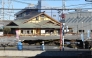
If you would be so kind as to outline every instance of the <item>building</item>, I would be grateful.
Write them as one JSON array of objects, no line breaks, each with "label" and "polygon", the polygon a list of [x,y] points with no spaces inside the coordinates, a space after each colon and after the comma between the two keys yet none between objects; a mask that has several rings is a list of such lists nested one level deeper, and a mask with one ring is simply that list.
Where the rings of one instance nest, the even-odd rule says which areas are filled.
[{"label": "building", "polygon": [[89,29],[92,33],[92,10],[83,10],[85,11],[81,10],[80,12],[76,12],[75,10],[75,12],[71,12],[67,14],[66,15],[66,19],[65,20],[66,24],[69,28],[73,28],[71,30],[72,33],[81,33],[82,32],[87,33]]},{"label": "building", "polygon": [[19,31],[19,35],[22,36],[26,35],[29,36],[27,35],[32,36],[40,36],[38,35],[42,36],[46,35],[44,36],[49,35],[59,35],[60,33],[59,34],[60,30],[60,23],[54,19],[43,12],[41,13],[34,13],[36,14],[29,16],[31,15],[27,16],[27,18],[23,20],[24,19],[15,20],[6,25],[5,27],[10,28],[11,28],[11,32],[9,33],[14,34],[16,34],[16,30]]}]

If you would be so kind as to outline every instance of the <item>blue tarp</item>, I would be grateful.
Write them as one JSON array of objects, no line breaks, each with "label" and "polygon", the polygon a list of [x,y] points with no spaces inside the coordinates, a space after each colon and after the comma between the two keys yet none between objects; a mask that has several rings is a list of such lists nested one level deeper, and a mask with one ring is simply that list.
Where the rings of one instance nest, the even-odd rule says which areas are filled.
[{"label": "blue tarp", "polygon": [[18,42],[17,47],[18,50],[22,50],[23,48],[23,46],[21,42]]}]

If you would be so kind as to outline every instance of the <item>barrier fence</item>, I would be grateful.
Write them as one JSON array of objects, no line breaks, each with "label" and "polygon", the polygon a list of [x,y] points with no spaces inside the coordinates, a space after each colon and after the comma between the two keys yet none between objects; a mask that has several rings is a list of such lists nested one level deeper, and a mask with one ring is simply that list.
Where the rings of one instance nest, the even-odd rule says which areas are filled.
[{"label": "barrier fence", "polygon": [[18,46],[17,45],[11,46],[6,46],[2,45],[4,46],[0,46],[0,50],[19,50],[19,49],[18,48],[18,47],[22,48],[20,50],[50,50],[51,52],[51,50],[56,51],[54,50],[59,51],[59,46],[48,46],[44,45],[46,46],[38,45],[26,45],[20,46],[22,45]]}]

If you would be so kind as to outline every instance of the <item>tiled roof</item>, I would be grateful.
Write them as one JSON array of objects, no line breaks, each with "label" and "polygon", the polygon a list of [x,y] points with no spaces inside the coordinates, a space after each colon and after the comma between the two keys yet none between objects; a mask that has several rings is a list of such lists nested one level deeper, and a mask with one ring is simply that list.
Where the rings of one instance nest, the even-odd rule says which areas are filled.
[{"label": "tiled roof", "polygon": [[17,20],[18,21],[13,21],[19,26],[5,26],[5,27],[18,28],[60,28],[60,26],[57,26],[54,24],[49,23],[45,24],[43,24],[49,21],[47,20],[43,21],[36,24],[34,23],[24,23],[24,24]]},{"label": "tiled roof", "polygon": [[23,17],[17,18],[18,19],[29,19],[41,13],[39,12],[31,12],[30,14]]},{"label": "tiled roof", "polygon": [[39,26],[33,23],[26,23],[24,24],[20,24],[19,27],[22,28],[37,28]]},{"label": "tiled roof", "polygon": [[[56,26],[55,24],[52,24],[52,23],[47,23],[47,22],[49,22],[50,20],[44,20],[38,23],[31,23],[31,22],[29,23],[29,22],[26,22],[37,16],[39,16],[39,15],[43,14],[49,17],[49,16],[43,13],[33,13],[32,15],[28,15],[28,16],[26,16],[25,18],[22,19],[21,17],[21,20],[15,20],[13,22],[19,26],[15,26],[15,27],[18,27],[18,28],[60,28],[59,26]],[[55,20],[53,18],[50,17],[50,19],[53,19],[53,21],[57,22],[59,24],[60,23]],[[14,26],[13,26],[14,29]],[[24,20],[23,20],[24,19]],[[27,19],[27,20],[26,19]],[[46,24],[45,24],[46,23]]]},{"label": "tiled roof", "polygon": [[10,28],[19,28],[19,26],[5,26],[3,27]]}]

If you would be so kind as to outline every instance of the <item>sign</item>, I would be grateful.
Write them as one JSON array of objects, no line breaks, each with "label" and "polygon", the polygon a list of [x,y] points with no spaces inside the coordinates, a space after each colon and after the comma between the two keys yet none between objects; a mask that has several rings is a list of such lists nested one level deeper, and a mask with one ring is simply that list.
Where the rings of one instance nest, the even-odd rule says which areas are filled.
[{"label": "sign", "polygon": [[3,32],[0,32],[0,36],[3,36]]},{"label": "sign", "polygon": [[82,32],[81,36],[81,40],[84,41],[84,37]]},{"label": "sign", "polygon": [[65,14],[63,12],[61,15],[62,19],[65,19]]},{"label": "sign", "polygon": [[19,41],[19,30],[16,30],[16,37]]},{"label": "sign", "polygon": [[41,33],[45,33],[45,30],[41,30]]},{"label": "sign", "polygon": [[88,30],[87,35],[88,38],[90,38],[90,30]]}]

